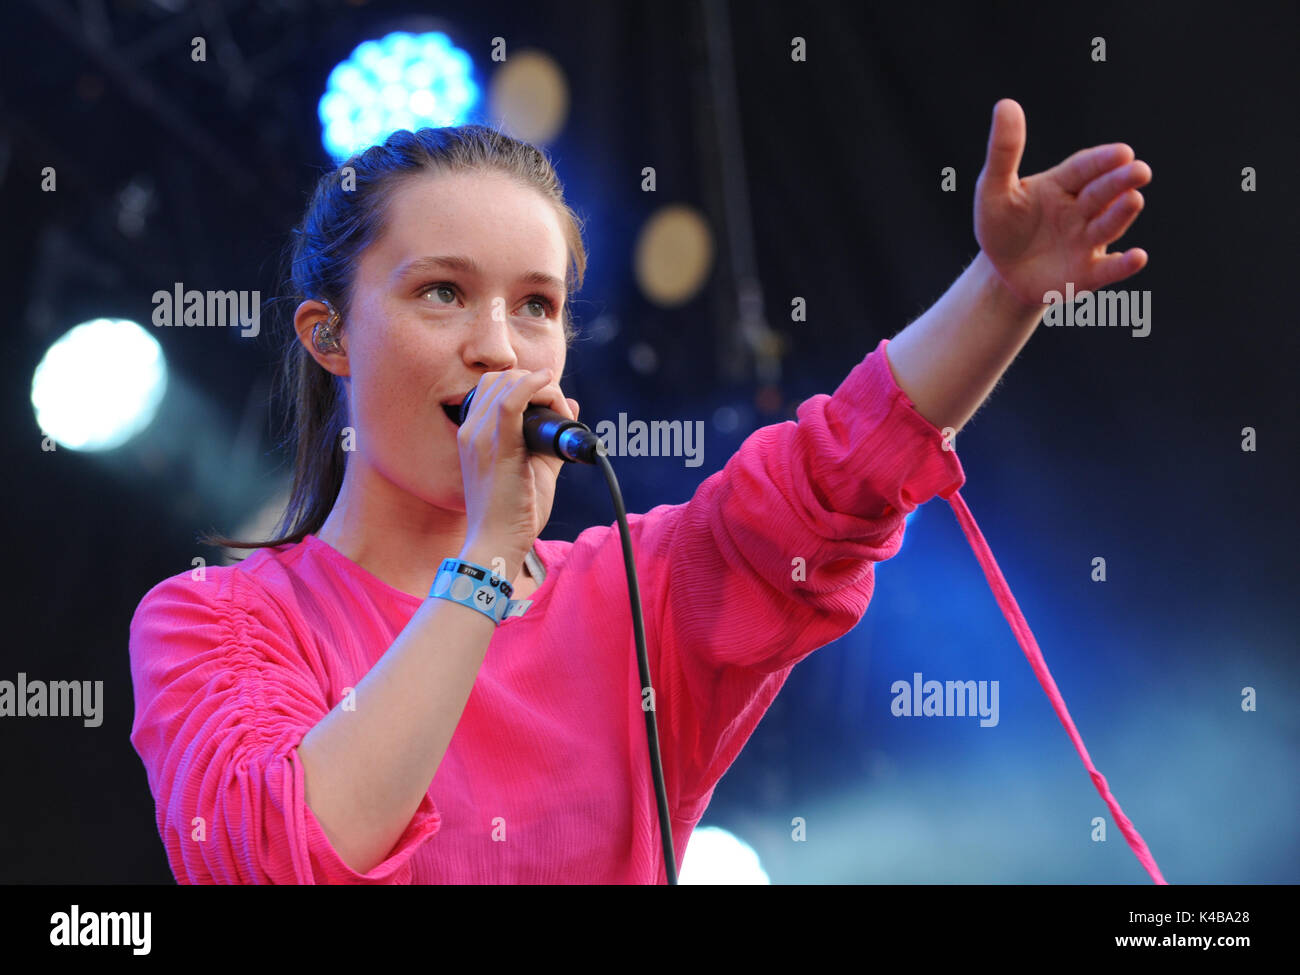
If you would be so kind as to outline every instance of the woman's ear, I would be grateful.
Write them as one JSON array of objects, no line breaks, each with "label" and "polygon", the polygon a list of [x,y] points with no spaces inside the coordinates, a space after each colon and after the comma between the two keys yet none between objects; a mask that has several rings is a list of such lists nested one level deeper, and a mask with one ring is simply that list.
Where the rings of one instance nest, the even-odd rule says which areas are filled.
[{"label": "woman's ear", "polygon": [[350,365],[347,355],[343,324],[340,317],[330,304],[310,298],[299,305],[294,313],[294,328],[298,339],[317,362],[327,371],[337,376],[350,377]]}]

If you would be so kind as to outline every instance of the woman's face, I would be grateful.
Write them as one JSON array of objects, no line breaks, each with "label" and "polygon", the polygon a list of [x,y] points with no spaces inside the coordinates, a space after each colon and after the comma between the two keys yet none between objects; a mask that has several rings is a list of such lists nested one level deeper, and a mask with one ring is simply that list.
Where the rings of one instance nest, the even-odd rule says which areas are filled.
[{"label": "woman's face", "polygon": [[446,416],[442,403],[461,399],[487,371],[553,369],[558,382],[566,357],[563,318],[568,253],[558,211],[540,193],[498,173],[427,174],[403,183],[389,199],[385,232],[364,252],[356,270],[350,310],[341,330],[348,359],[351,420],[356,432],[355,449],[368,467],[410,494],[432,504],[465,510],[456,427]]}]

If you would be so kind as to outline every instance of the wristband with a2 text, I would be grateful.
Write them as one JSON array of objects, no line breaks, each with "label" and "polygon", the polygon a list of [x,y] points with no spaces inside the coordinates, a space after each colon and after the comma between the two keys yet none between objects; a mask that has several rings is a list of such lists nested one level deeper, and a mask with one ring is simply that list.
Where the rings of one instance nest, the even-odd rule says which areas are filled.
[{"label": "wristband with a2 text", "polygon": [[514,600],[510,598],[513,593],[513,586],[498,574],[483,566],[455,558],[443,559],[430,591],[430,597],[447,599],[478,610],[498,624],[505,618],[522,615],[532,604],[532,600]]}]

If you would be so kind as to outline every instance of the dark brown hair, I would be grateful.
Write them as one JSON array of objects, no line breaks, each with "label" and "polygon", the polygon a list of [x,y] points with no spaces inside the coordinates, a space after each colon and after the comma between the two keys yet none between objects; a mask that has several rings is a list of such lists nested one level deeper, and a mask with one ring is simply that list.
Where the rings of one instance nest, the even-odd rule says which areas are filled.
[{"label": "dark brown hair", "polygon": [[[543,151],[480,124],[393,132],[386,140],[359,153],[319,179],[302,219],[294,231],[288,258],[288,310],[310,299],[330,301],[347,326],[355,270],[363,251],[383,234],[388,200],[408,180],[423,174],[479,171],[503,173],[538,191],[557,208],[565,234],[569,258],[565,285],[569,296],[581,288],[586,262],[581,220],[566,203],[557,173]],[[200,537],[205,544],[235,548],[262,548],[297,542],[320,529],[333,506],[342,484],[347,457],[340,438],[347,421],[347,403],[342,379],[321,368],[297,337],[289,310],[288,329],[280,365],[281,396],[292,405],[285,442],[293,450],[294,470],[289,502],[269,541],[242,541],[211,532]],[[566,294],[563,323],[566,346],[573,342],[575,333],[570,302]]]}]

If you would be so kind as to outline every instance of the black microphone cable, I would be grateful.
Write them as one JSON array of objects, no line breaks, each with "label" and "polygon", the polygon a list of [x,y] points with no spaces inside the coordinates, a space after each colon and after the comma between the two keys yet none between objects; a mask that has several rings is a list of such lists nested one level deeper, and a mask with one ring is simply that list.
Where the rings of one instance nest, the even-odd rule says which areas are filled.
[{"label": "black microphone cable", "polygon": [[[619,528],[643,695],[650,690],[649,702],[642,698],[652,779],[655,791],[664,862],[668,885],[678,885],[678,880],[669,809],[663,774],[653,690],[648,659],[638,581],[626,511],[620,488],[603,443],[587,426],[543,407],[529,407],[525,412],[523,424],[525,441],[534,452],[548,453],[567,461],[600,466],[609,489]],[[475,390],[470,390],[459,408],[459,423],[464,424]]]},{"label": "black microphone cable", "polygon": [[618,483],[603,444],[598,440],[597,456],[609,488],[619,527],[625,566],[643,695],[647,689],[651,691],[649,706],[642,700],[652,774],[655,787],[667,882],[671,886],[678,884],[669,812],[663,775],[657,729],[655,705],[643,625],[638,581],[624,504]]}]

